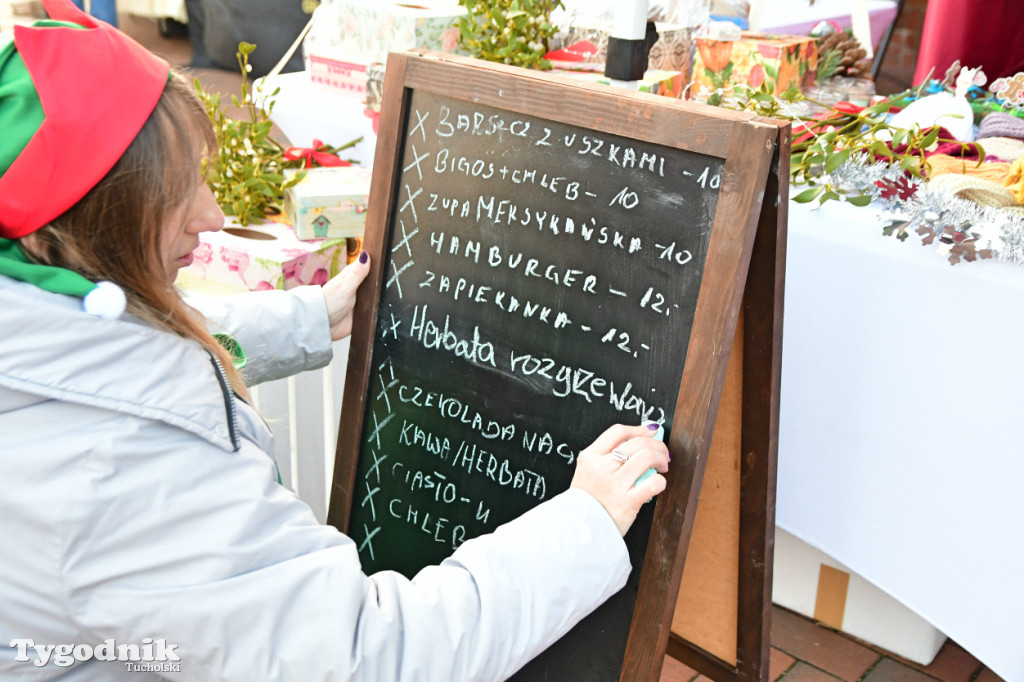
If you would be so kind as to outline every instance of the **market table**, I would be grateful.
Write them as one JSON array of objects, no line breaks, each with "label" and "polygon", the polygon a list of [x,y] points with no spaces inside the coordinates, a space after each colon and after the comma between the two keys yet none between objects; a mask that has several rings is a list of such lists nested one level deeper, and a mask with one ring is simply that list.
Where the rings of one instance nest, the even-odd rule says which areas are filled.
[{"label": "market table", "polygon": [[[946,634],[1009,682],[1024,680],[1024,589],[1017,575],[1024,564],[1024,507],[1016,501],[1017,488],[1024,479],[1024,447],[1018,443],[1024,398],[1024,267],[991,260],[952,266],[933,248],[882,236],[875,209],[832,203],[816,211],[791,202],[785,303],[777,507],[777,526],[850,568]],[[358,100],[312,88],[306,73],[278,75],[270,85],[281,88],[273,119],[295,144],[307,146],[314,136],[337,145],[362,135],[365,139],[348,154],[370,166],[375,142],[371,120]]]},{"label": "market table", "polygon": [[1020,577],[1024,556],[1024,508],[1019,497],[1024,474],[1024,428],[1024,266],[988,260],[951,266],[933,247],[882,236],[876,211],[832,203],[816,211],[791,202],[785,304],[776,525],[838,560],[933,624],[1007,681],[1024,680],[1024,591]]}]

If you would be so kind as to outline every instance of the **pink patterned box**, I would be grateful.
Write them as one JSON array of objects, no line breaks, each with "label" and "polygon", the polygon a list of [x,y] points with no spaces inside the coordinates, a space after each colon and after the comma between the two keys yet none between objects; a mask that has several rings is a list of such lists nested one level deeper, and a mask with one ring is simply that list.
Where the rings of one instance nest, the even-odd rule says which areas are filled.
[{"label": "pink patterned box", "polygon": [[290,226],[271,222],[242,227],[236,224],[229,224],[220,232],[205,232],[200,234],[200,246],[195,250],[192,264],[181,270],[175,283],[179,288],[216,295],[268,289],[287,289],[306,284],[322,284],[335,275],[347,264],[346,239],[299,240]]},{"label": "pink patterned box", "polygon": [[451,53],[457,50],[459,37],[458,20],[467,11],[454,0],[425,5],[374,0],[334,0],[318,7],[309,33],[303,43],[304,57],[314,86],[331,89],[360,98],[365,98],[367,82],[366,68],[374,64],[384,64],[389,52],[420,48]]}]

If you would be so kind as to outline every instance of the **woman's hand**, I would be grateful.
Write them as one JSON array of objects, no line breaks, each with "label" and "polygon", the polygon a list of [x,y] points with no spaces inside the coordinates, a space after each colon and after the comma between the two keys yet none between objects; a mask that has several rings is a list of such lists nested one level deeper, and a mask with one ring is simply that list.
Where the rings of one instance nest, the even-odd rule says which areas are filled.
[{"label": "woman's hand", "polygon": [[370,271],[369,255],[363,250],[358,259],[348,265],[337,275],[324,284],[322,288],[326,303],[332,340],[336,341],[344,338],[351,333],[353,313],[356,300],[356,291]]},{"label": "woman's hand", "polygon": [[[664,443],[654,438],[658,431],[656,423],[654,427],[614,425],[598,437],[593,443],[579,454],[574,475],[570,487],[582,489],[597,499],[608,512],[622,535],[628,530],[645,502],[665,489],[668,481],[661,474],[668,472],[669,452]],[[657,472],[635,485],[636,480],[653,467]]]}]

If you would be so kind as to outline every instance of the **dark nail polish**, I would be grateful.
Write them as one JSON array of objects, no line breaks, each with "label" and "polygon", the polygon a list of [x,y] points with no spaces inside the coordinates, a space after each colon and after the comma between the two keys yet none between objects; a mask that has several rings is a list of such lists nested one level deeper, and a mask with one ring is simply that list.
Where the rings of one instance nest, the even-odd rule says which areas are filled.
[{"label": "dark nail polish", "polygon": [[364,264],[366,263],[368,259],[368,255],[366,251],[362,250],[358,258],[359,262],[359,263]]},{"label": "dark nail polish", "polygon": [[658,430],[660,427],[659,423],[654,422],[650,422],[646,424],[646,426],[649,430],[654,431]]}]

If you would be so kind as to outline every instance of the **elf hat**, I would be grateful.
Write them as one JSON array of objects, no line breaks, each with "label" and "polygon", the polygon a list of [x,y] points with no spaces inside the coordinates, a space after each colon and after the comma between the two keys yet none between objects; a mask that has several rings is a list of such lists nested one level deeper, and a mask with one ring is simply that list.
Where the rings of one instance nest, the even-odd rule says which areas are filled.
[{"label": "elf hat", "polygon": [[16,26],[12,36],[0,34],[0,162],[0,237],[14,239],[27,235],[68,210],[108,173],[136,136],[155,107],[168,81],[170,65],[115,28],[80,11],[68,0],[42,0],[52,21],[41,21],[32,26]]}]

